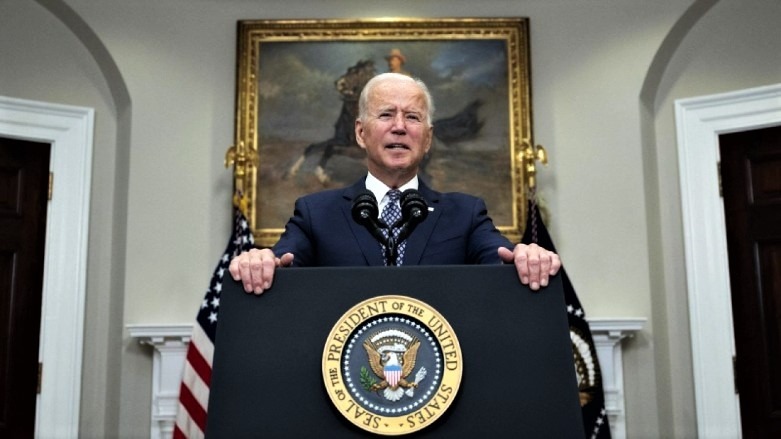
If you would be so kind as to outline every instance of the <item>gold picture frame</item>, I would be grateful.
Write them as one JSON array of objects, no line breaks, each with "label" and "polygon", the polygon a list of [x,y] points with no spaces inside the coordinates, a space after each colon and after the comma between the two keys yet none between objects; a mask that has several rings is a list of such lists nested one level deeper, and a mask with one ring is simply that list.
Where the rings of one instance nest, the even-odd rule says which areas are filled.
[{"label": "gold picture frame", "polygon": [[235,142],[226,155],[226,166],[234,164],[234,183],[243,197],[246,216],[259,246],[272,246],[279,238],[299,196],[318,190],[349,185],[366,173],[363,151],[354,142],[352,102],[368,76],[393,69],[392,62],[404,61],[403,69],[427,83],[435,102],[435,137],[430,156],[423,165],[421,176],[436,190],[466,192],[483,198],[498,229],[513,242],[519,242],[526,217],[527,190],[533,185],[534,163],[538,147],[533,147],[528,18],[473,18],[461,19],[286,20],[247,20],[238,22],[237,83]]}]

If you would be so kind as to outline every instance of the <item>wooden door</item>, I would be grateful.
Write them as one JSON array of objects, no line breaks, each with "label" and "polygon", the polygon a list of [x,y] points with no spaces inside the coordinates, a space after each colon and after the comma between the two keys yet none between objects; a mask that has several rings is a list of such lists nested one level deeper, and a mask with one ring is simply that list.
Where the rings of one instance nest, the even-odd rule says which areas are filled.
[{"label": "wooden door", "polygon": [[747,438],[781,438],[781,126],[720,136],[722,182],[726,220],[736,351],[736,382],[740,401],[743,436]]},{"label": "wooden door", "polygon": [[34,436],[36,403],[36,391],[38,380],[38,358],[44,260],[44,246],[49,172],[50,144],[0,138],[0,437],[25,438]]}]

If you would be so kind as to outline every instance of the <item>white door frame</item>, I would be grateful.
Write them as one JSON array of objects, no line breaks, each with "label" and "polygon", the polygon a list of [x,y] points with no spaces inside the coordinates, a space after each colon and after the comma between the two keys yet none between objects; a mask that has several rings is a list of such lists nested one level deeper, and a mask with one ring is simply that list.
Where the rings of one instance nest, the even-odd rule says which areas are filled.
[{"label": "white door frame", "polygon": [[736,438],[741,436],[739,399],[734,388],[733,357],[735,353],[729,273],[723,201],[719,193],[718,163],[720,159],[718,134],[762,128],[781,124],[781,84],[728,93],[676,100],[675,107],[688,296],[698,437],[716,438],[725,437]]},{"label": "white door frame", "polygon": [[94,118],[94,109],[10,98],[0,96],[0,135],[21,139],[51,143],[50,170],[53,174],[53,197],[47,208],[46,234],[39,359],[43,363],[41,392],[37,397],[35,437],[78,437],[86,286],[87,252]]}]

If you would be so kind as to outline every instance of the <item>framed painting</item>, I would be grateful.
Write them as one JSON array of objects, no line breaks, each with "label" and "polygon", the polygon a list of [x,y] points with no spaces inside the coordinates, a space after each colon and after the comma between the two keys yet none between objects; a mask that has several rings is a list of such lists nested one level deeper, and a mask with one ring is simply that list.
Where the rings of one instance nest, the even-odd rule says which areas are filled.
[{"label": "framed painting", "polygon": [[533,174],[534,162],[525,154],[532,144],[528,23],[526,18],[498,18],[494,19],[272,20],[239,21],[238,26],[236,124],[234,145],[228,152],[227,162],[234,164],[235,185],[244,197],[247,217],[259,246],[273,246],[292,213],[295,199],[307,193],[351,184],[366,174],[364,151],[355,143],[354,128],[358,94],[367,80],[377,73],[399,71],[424,80],[434,98],[434,138],[431,150],[421,166],[420,178],[440,192],[460,191],[483,197],[497,228],[515,243],[520,239],[525,217],[529,173]]}]

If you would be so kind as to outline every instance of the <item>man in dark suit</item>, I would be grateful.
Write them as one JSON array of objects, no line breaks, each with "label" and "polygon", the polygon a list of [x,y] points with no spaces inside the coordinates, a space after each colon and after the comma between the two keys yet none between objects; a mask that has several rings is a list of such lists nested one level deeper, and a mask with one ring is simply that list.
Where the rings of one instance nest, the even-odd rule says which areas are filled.
[{"label": "man in dark suit", "polygon": [[536,245],[512,244],[494,227],[482,199],[461,193],[439,193],[427,187],[418,177],[419,166],[431,146],[433,131],[432,121],[433,103],[427,88],[421,81],[397,73],[385,73],[372,78],[363,89],[359,102],[359,116],[355,123],[356,141],[367,153],[368,176],[349,187],[307,195],[297,200],[294,212],[277,244],[271,249],[256,249],[243,253],[232,260],[229,269],[233,278],[242,282],[246,291],[260,294],[272,286],[275,268],[287,266],[353,266],[384,265],[383,250],[371,233],[352,219],[351,210],[356,196],[367,189],[375,195],[381,212],[388,203],[399,203],[388,196],[391,190],[417,189],[429,205],[428,216],[404,242],[403,258],[397,263],[412,265],[515,263],[520,281],[535,290],[547,285],[549,277],[556,274],[561,265],[558,255]]}]

